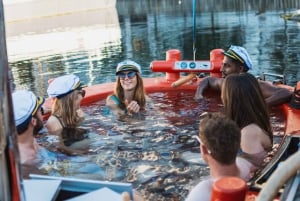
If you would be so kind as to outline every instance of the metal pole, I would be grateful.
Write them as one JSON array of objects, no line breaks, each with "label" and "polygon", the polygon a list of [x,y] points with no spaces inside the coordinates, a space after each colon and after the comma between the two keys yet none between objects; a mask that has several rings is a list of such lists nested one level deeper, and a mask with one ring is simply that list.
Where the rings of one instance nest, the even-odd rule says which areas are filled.
[{"label": "metal pole", "polygon": [[21,179],[20,168],[19,155],[17,143],[16,132],[13,115],[12,101],[11,94],[10,81],[8,76],[9,74],[8,60],[7,56],[6,41],[5,25],[3,0],[0,0],[0,172],[0,201],[21,201],[25,200],[25,197],[23,189],[21,185]]},{"label": "metal pole", "polygon": [[195,59],[196,55],[196,0],[193,0],[192,4],[193,16],[193,21],[192,32],[193,48],[193,59],[195,62],[196,57]]}]

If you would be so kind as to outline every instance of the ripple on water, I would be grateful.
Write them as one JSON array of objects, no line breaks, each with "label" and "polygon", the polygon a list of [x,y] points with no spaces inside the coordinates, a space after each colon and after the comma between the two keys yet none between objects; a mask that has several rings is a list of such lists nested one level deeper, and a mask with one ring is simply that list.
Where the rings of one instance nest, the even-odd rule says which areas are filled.
[{"label": "ripple on water", "polygon": [[[220,100],[219,95],[213,94],[208,94],[206,100],[200,103],[193,100],[194,93],[188,91],[183,93],[173,92],[148,94],[153,102],[151,111],[145,113],[145,120],[126,121],[123,119],[120,121],[112,116],[103,113],[105,106],[104,101],[100,101],[90,106],[83,108],[89,115],[82,126],[90,131],[86,141],[78,142],[76,147],[92,151],[87,154],[79,156],[68,156],[58,152],[53,147],[57,146],[58,140],[56,137],[48,135],[39,136],[38,142],[48,148],[52,148],[54,154],[43,161],[39,168],[44,170],[45,174],[63,176],[75,177],[89,179],[129,182],[149,200],[165,200],[176,199],[183,200],[194,185],[209,174],[209,170],[205,162],[201,157],[198,143],[193,136],[198,134],[199,115],[205,111],[221,111]],[[275,110],[271,115],[271,121],[273,127],[279,135],[283,135],[284,125],[284,119],[279,115],[280,111]]]}]

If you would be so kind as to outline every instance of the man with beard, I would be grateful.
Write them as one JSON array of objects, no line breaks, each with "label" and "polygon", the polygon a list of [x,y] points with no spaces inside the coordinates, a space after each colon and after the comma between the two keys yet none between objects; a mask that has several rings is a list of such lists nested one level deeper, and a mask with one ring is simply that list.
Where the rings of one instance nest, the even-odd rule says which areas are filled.
[{"label": "man with beard", "polygon": [[44,103],[45,99],[41,97],[36,97],[31,91],[23,90],[17,90],[12,95],[14,114],[15,125],[17,129],[18,136],[17,137],[18,147],[20,155],[20,161],[22,165],[28,165],[33,163],[37,157],[38,149],[39,151],[39,146],[36,141],[35,137],[38,133],[43,127],[43,122],[42,115],[43,111],[42,104]]},{"label": "man with beard", "polygon": [[[203,99],[203,93],[205,89],[209,88],[221,91],[223,81],[226,76],[232,74],[242,73],[246,73],[252,69],[252,63],[248,53],[245,48],[239,46],[231,45],[229,49],[223,53],[224,55],[223,63],[221,68],[222,78],[210,77],[205,77],[200,83],[197,89],[195,96],[195,100],[199,100]],[[287,89],[273,85],[270,83],[265,81],[259,80],[259,84],[266,102],[269,106],[273,106],[282,104],[289,101],[291,97],[292,92]]]}]

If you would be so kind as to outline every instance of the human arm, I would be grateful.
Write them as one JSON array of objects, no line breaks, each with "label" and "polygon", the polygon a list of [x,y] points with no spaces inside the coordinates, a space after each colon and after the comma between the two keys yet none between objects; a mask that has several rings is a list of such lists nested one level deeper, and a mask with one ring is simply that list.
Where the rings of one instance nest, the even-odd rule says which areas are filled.
[{"label": "human arm", "polygon": [[77,122],[78,125],[84,121],[86,115],[84,111],[80,108],[77,110],[76,111],[78,119],[78,124]]},{"label": "human arm", "polygon": [[48,132],[51,134],[55,134],[60,133],[63,128],[60,122],[55,116],[51,115],[48,119],[45,125],[45,128],[46,126]]},{"label": "human arm", "polygon": [[118,115],[124,115],[125,113],[125,111],[120,108],[119,105],[120,104],[117,104],[116,100],[114,100],[113,96],[115,95],[109,95],[106,99],[106,106],[111,110],[113,114]]},{"label": "human arm", "polygon": [[222,78],[208,77],[206,77],[202,79],[197,88],[194,99],[197,100],[203,99],[203,93],[207,88],[211,88],[215,90],[221,90],[221,88],[223,80]]},{"label": "human arm", "polygon": [[127,114],[130,116],[131,116],[134,114],[138,114],[141,108],[137,102],[133,100],[129,102],[126,98],[125,103],[126,110],[121,108],[120,107],[120,101],[113,95],[109,95],[106,100],[106,104],[112,112],[116,115],[123,116]]},{"label": "human arm", "polygon": [[262,129],[255,124],[250,124],[241,129],[241,148],[243,152],[250,154],[255,154],[264,151],[263,142],[262,144],[263,140],[262,137],[265,136]]},{"label": "human arm", "polygon": [[282,104],[287,102],[290,100],[292,93],[291,91],[285,88],[273,85],[271,83],[264,81],[259,81],[260,86],[264,97],[266,102],[269,106],[274,106]]}]

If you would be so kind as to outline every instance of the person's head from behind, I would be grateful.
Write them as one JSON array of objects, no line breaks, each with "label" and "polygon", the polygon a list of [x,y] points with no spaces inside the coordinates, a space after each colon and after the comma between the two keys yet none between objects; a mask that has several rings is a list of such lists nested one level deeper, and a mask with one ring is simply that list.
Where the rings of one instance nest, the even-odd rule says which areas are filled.
[{"label": "person's head from behind", "polygon": [[64,75],[56,78],[51,81],[49,85],[47,90],[48,96],[54,99],[52,110],[52,114],[53,114],[61,118],[67,126],[75,126],[78,119],[77,113],[76,111],[80,108],[80,104],[85,95],[85,91],[82,88],[82,84],[78,76],[71,74],[67,75]]},{"label": "person's head from behind", "polygon": [[16,90],[12,95],[14,113],[15,127],[16,125],[18,135],[22,135],[24,133],[29,129],[32,129],[32,134],[35,135],[43,128],[43,120],[42,116],[43,114],[43,110],[42,106],[45,100],[44,98],[40,97],[36,97],[33,93],[33,92],[25,90]]},{"label": "person's head from behind", "polygon": [[135,94],[134,95],[133,99],[137,101],[143,107],[145,103],[145,94],[143,80],[141,76],[141,66],[135,62],[130,60],[126,60],[121,62],[117,65],[116,72],[117,79],[115,88],[114,92],[118,98],[122,101],[124,101],[124,94],[127,92],[132,92]]},{"label": "person's head from behind", "polygon": [[234,163],[240,146],[240,142],[241,138],[240,130],[236,123],[230,119],[223,115],[219,113],[208,113],[200,120],[199,127],[199,137],[201,141],[200,147],[202,155],[204,160],[209,161],[208,157],[211,157],[219,163],[223,165],[230,165]]},{"label": "person's head from behind", "polygon": [[243,73],[239,74],[233,74],[226,77],[222,85],[221,98],[223,102],[225,110],[226,115],[230,118],[236,122],[241,129],[246,126],[252,123],[255,123],[269,133],[272,133],[269,118],[268,109],[259,84],[257,79],[252,75],[248,73]]},{"label": "person's head from behind", "polygon": [[251,69],[252,69],[252,62],[248,53],[246,49],[240,46],[231,45],[229,49],[223,52],[224,56],[222,67],[221,69],[222,77],[226,77],[228,75],[235,73],[239,73],[246,72]]}]

